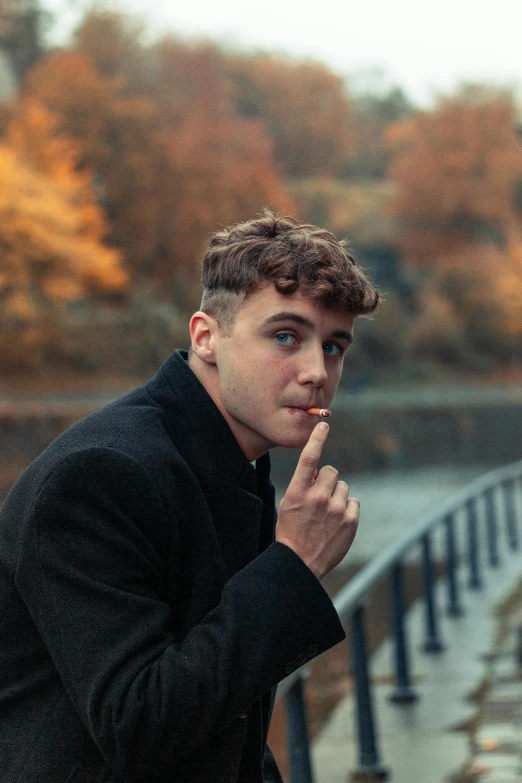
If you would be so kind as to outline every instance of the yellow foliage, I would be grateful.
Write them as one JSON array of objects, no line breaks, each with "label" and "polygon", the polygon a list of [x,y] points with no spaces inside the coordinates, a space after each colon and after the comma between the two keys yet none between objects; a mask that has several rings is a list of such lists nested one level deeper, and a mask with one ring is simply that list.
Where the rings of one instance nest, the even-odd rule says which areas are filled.
[{"label": "yellow foliage", "polygon": [[71,172],[69,178],[53,177],[35,171],[22,161],[20,156],[11,146],[0,146],[0,300],[2,304],[2,320],[25,321],[37,316],[41,310],[93,294],[116,293],[125,283],[125,276],[120,267],[119,254],[114,250],[103,246],[100,241],[100,222],[92,201],[88,203],[85,183]]},{"label": "yellow foliage", "polygon": [[[171,294],[176,276],[193,279],[196,292],[194,304],[200,296],[197,261],[215,227],[250,218],[268,204],[275,209],[292,210],[292,206],[281,185],[273,159],[270,140],[260,120],[235,116],[228,94],[228,82],[219,66],[220,59],[212,47],[180,45],[170,39],[156,44],[147,56],[147,68],[134,70],[140,59],[130,38],[128,49],[124,30],[119,31],[118,17],[91,14],[77,37],[84,51],[56,52],[41,59],[26,75],[26,95],[43,104],[59,120],[61,131],[80,145],[79,166],[96,173],[103,181],[104,197],[110,207],[111,241],[124,252],[126,267],[134,281],[154,278],[167,298]],[[36,134],[42,122],[38,117],[32,121]],[[118,65],[118,52],[125,53],[125,64]],[[85,51],[95,56],[95,63]]]},{"label": "yellow foliage", "polygon": [[26,98],[19,101],[15,109],[14,115],[8,127],[7,138],[9,146],[16,151],[21,159],[39,173],[47,175],[60,182],[66,183],[75,178],[75,168],[77,156],[79,151],[72,141],[59,133],[58,119],[40,102],[30,98]]}]

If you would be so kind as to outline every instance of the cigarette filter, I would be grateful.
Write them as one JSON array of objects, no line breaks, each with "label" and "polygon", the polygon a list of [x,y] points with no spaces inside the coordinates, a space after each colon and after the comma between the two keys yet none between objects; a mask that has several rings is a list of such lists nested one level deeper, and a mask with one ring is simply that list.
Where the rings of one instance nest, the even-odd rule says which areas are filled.
[{"label": "cigarette filter", "polygon": [[331,411],[327,409],[311,408],[306,411],[306,412],[311,415],[315,415],[319,416],[323,418],[330,417],[331,415]]}]

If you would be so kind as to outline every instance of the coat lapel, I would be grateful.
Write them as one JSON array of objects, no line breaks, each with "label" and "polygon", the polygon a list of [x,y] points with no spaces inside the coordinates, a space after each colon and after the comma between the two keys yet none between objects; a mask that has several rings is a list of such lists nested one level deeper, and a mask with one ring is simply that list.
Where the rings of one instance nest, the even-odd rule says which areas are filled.
[{"label": "coat lapel", "polygon": [[250,463],[240,448],[223,416],[189,366],[186,351],[174,351],[147,386],[164,411],[169,434],[181,455],[195,474],[201,486],[213,520],[229,578],[258,555],[260,543],[264,549],[267,544],[266,539],[273,535],[273,515],[270,509],[272,530],[267,533],[263,524],[263,505],[270,496],[270,483],[268,479],[270,468],[268,453],[258,460],[261,499],[249,485]]},{"label": "coat lapel", "polygon": [[227,572],[229,578],[257,556],[259,549],[259,538],[263,507],[262,501],[258,497],[243,489],[213,476],[199,474],[199,479],[213,519]]}]

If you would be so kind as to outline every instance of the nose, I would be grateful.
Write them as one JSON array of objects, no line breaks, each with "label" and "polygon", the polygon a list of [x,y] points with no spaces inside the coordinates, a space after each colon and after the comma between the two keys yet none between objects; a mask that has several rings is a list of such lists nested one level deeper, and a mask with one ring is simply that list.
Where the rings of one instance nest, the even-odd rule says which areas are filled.
[{"label": "nose", "polygon": [[328,376],[325,364],[325,355],[321,344],[318,350],[314,348],[303,354],[303,364],[298,376],[298,382],[302,385],[311,385],[315,388],[320,388],[326,383]]}]

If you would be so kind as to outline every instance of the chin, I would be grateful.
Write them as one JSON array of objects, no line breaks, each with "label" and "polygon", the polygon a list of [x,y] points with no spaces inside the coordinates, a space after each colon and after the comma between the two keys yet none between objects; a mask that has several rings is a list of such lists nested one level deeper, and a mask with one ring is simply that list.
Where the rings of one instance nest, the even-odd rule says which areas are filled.
[{"label": "chin", "polygon": [[282,448],[303,448],[309,440],[310,433],[296,433],[292,434],[288,434],[287,436],[280,436],[280,437],[275,445]]}]

